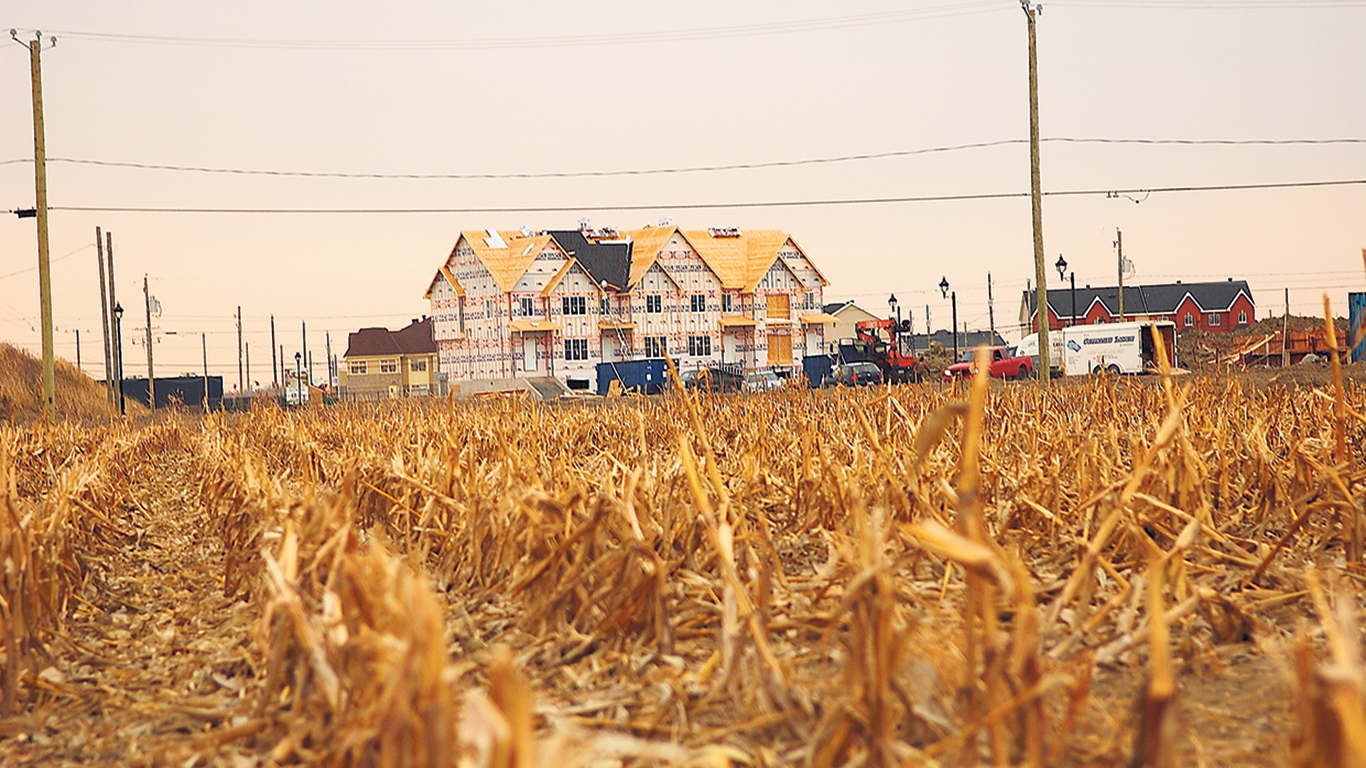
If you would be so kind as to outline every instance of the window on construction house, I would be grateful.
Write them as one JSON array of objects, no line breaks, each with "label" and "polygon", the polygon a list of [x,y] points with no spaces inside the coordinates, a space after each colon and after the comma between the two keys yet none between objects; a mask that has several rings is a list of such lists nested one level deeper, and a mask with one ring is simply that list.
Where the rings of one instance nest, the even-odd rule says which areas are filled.
[{"label": "window on construction house", "polygon": [[394,359],[386,359],[380,361],[380,373],[395,373],[398,369],[398,361]]},{"label": "window on construction house", "polygon": [[645,337],[645,354],[647,358],[662,358],[666,356],[667,348],[666,337]]},{"label": "window on construction house", "polygon": [[721,307],[723,312],[729,312],[733,311],[733,294],[723,293],[721,299]]},{"label": "window on construction house", "polygon": [[657,314],[662,313],[662,297],[659,295],[646,295],[646,312],[650,314]]},{"label": "window on construction house", "polygon": [[565,359],[568,361],[583,361],[588,359],[588,339],[567,339],[564,341]]},{"label": "window on construction house", "polygon": [[350,361],[348,364],[348,370],[351,375],[363,375],[367,373],[367,362],[362,360],[363,361]]},{"label": "window on construction house", "polygon": [[520,300],[520,315],[523,317],[531,317],[534,313],[534,302],[532,298],[528,297],[522,297]]},{"label": "window on construction house", "polygon": [[458,322],[459,332],[462,336],[466,333],[465,314],[465,300],[463,297],[459,299],[458,310]]},{"label": "window on construction house", "polygon": [[1240,325],[1248,323],[1247,314],[1245,311],[1240,311],[1238,318],[1238,322]]},{"label": "window on construction house", "polygon": [[1211,326],[1219,326],[1221,323],[1221,319],[1219,314],[1215,313],[1210,313],[1208,323]]},{"label": "window on construction house", "polygon": [[600,313],[603,315],[607,315],[611,314],[611,299],[607,296],[603,296],[600,301]]},{"label": "window on construction house", "polygon": [[414,360],[410,361],[410,372],[425,372],[427,369],[427,361],[424,359],[420,360]]},{"label": "window on construction house", "polygon": [[586,307],[586,298],[582,296],[564,296],[562,299],[562,313],[567,316],[582,316],[587,314]]},{"label": "window on construction house", "polygon": [[706,312],[706,296],[703,294],[694,294],[690,296],[690,311],[695,313]]},{"label": "window on construction house", "polygon": [[815,293],[809,291],[804,294],[804,308],[808,309],[812,309],[816,308]]},{"label": "window on construction house", "polygon": [[711,340],[710,336],[702,335],[704,336],[688,336],[688,346],[689,356],[696,357],[707,357],[711,355]]},{"label": "window on construction house", "polygon": [[494,301],[490,298],[485,300],[485,318],[492,318],[494,311]]}]

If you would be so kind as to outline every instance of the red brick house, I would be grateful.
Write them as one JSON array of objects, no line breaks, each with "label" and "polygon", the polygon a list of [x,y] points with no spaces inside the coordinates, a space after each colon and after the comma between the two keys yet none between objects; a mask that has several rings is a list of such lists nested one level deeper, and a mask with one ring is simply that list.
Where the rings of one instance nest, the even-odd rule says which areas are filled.
[{"label": "red brick house", "polygon": [[[1255,305],[1248,283],[1230,278],[1222,282],[1184,283],[1180,281],[1169,284],[1126,286],[1124,290],[1124,322],[1145,319],[1174,321],[1179,332],[1193,328],[1211,332],[1228,332],[1256,321]],[[1073,291],[1068,286],[1050,287],[1047,295],[1050,329],[1059,329],[1068,325],[1121,322],[1118,312],[1118,288],[1114,286],[1095,288],[1088,286],[1075,289],[1075,315],[1073,308]],[[1031,289],[1022,296],[1020,322],[1034,328],[1036,295]]]}]

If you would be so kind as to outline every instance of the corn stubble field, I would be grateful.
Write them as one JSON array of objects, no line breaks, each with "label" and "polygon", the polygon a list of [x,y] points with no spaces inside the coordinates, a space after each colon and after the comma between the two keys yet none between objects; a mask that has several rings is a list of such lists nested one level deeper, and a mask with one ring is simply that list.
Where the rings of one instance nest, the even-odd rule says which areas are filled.
[{"label": "corn stubble field", "polygon": [[397,404],[288,412],[265,406],[239,417],[164,414],[144,424],[29,426],[0,429],[0,541],[5,563],[0,598],[0,762],[11,764],[499,766],[1360,765],[1366,760],[1366,713],[1357,603],[1363,595],[1364,425],[1361,387],[1349,384],[1338,410],[1333,389],[1243,387],[1237,380],[1188,377],[1165,382],[1100,380],[1041,392],[1030,384],[942,389],[929,385],[739,396],[676,396],[560,406],[513,402]]}]

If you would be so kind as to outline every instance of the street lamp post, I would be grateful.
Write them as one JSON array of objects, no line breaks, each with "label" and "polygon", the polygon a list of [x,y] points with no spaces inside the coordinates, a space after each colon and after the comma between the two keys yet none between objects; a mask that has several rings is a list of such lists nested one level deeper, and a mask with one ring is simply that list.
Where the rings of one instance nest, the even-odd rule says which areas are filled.
[{"label": "street lamp post", "polygon": [[126,411],[125,406],[123,380],[122,357],[121,328],[121,322],[124,312],[122,305],[117,303],[113,311],[115,323],[114,337],[117,353],[115,370],[114,374],[117,380],[117,394],[120,416],[125,415]]},{"label": "street lamp post", "polygon": [[[1075,326],[1077,313],[1075,287],[1075,272],[1070,272],[1071,282],[1071,312],[1070,321],[1067,325]],[[1058,272],[1061,280],[1066,276],[1064,274],[1068,265],[1061,253],[1058,260],[1054,265]]]},{"label": "street lamp post", "polygon": [[889,307],[891,311],[890,317],[895,320],[895,325],[893,331],[890,335],[890,339],[899,354],[902,351],[899,339],[901,324],[901,314],[898,301],[894,294],[891,294],[888,301]]},{"label": "street lamp post", "polygon": [[298,394],[298,404],[302,406],[303,402],[302,359],[301,353],[296,352],[294,357],[296,362],[296,391]]},{"label": "street lamp post", "polygon": [[949,291],[950,285],[946,277],[941,277],[941,281],[938,286],[941,290],[941,294],[946,298],[951,298],[952,316],[952,328],[954,352],[954,361],[957,362],[960,357],[958,335],[958,328],[956,304],[956,292]]}]

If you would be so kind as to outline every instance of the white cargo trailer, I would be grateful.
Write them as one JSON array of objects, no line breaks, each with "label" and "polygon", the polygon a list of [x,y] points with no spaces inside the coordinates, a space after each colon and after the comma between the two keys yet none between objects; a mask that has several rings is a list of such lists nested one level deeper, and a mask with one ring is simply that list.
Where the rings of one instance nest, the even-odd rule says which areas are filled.
[{"label": "white cargo trailer", "polygon": [[1140,321],[1134,322],[1073,326],[1057,331],[1062,349],[1062,368],[1066,375],[1082,375],[1104,371],[1111,373],[1140,373],[1157,370],[1158,364],[1154,332],[1165,348],[1169,363],[1175,366],[1175,323],[1168,321]]}]

